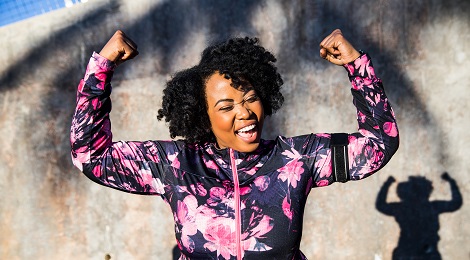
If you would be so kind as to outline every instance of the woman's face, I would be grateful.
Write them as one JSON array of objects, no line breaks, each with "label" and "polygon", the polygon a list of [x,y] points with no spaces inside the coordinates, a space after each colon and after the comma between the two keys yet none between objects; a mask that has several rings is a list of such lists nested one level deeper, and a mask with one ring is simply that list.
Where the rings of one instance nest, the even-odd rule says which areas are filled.
[{"label": "woman's face", "polygon": [[237,89],[231,86],[231,80],[216,72],[208,78],[205,89],[208,109],[207,110],[211,125],[211,129],[216,138],[217,143],[219,148],[230,148],[242,152],[252,152],[258,147],[260,140],[264,118],[264,111],[262,103],[255,91],[248,82]]}]

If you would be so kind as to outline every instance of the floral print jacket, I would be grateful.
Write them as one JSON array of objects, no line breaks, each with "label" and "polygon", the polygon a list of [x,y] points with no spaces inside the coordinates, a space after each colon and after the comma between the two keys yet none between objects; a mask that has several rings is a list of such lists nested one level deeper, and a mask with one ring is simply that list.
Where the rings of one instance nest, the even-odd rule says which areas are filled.
[{"label": "floral print jacket", "polygon": [[[77,103],[71,129],[72,161],[89,178],[96,183],[127,192],[151,195],[160,195],[171,208],[175,223],[176,239],[182,254],[180,259],[306,259],[299,248],[302,232],[303,215],[307,197],[312,188],[333,184],[330,145],[330,134],[311,134],[293,137],[279,137],[274,140],[263,140],[255,152],[243,153],[229,149],[217,149],[213,143],[191,144],[180,141],[149,141],[133,142],[125,141],[113,142],[109,117],[111,109],[111,80],[115,65],[95,52],[90,60],[84,77],[78,86]],[[364,54],[353,62],[344,66],[348,72],[352,87],[353,103],[357,107],[358,133],[348,134],[349,180],[359,180],[371,175],[387,163],[398,148],[398,133],[394,114],[386,96],[380,80],[376,76],[368,55]]]}]

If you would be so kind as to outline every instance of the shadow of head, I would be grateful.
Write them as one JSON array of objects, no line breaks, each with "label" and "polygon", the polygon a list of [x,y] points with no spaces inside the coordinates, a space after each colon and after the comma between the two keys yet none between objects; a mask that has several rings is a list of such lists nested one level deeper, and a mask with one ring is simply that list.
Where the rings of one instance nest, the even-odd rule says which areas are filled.
[{"label": "shadow of head", "polygon": [[403,182],[398,184],[397,189],[397,194],[402,201],[428,201],[431,194],[433,190],[432,182],[428,180],[424,177],[416,176],[410,176],[407,182]]}]

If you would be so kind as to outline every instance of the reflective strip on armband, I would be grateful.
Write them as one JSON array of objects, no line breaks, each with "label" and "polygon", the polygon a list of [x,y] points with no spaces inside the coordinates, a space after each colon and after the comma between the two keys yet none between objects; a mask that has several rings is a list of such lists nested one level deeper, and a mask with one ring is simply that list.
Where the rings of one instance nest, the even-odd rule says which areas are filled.
[{"label": "reflective strip on armband", "polygon": [[334,178],[334,181],[339,182],[347,182],[349,179],[349,174],[348,151],[348,134],[342,133],[331,134],[331,139],[330,146],[332,154],[332,174]]}]

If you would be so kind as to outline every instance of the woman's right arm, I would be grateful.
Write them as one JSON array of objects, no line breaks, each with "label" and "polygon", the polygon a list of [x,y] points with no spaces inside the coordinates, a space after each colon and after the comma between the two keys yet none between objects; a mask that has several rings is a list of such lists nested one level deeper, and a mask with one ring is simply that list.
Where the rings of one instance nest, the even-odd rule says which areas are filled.
[{"label": "woman's right arm", "polygon": [[[145,142],[112,142],[111,123],[109,117],[111,109],[111,86],[110,82],[116,65],[134,57],[137,53],[136,47],[131,46],[131,41],[119,30],[110,40],[99,54],[93,53],[87,68],[84,78],[80,81],[77,92],[76,108],[72,122],[70,139],[72,148],[71,152],[73,164],[81,170],[91,180],[100,184],[127,192],[142,194],[160,194],[164,193],[162,181],[163,166],[167,159],[162,143],[149,141]],[[171,143],[167,143],[167,148],[171,148]]]}]

